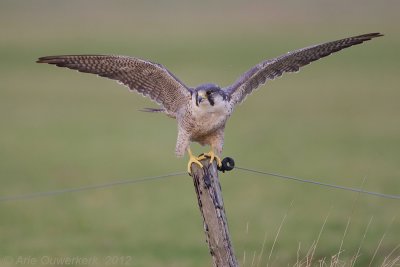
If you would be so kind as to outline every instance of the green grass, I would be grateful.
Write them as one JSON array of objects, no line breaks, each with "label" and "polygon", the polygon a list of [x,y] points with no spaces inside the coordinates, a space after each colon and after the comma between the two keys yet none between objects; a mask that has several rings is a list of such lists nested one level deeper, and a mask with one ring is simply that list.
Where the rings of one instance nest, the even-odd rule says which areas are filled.
[{"label": "green grass", "polygon": [[[348,3],[341,1],[327,9],[310,0],[294,10],[289,3],[263,3],[184,4],[174,0],[172,6],[99,2],[88,4],[41,1],[30,4],[20,1],[5,1],[0,4],[0,76],[0,196],[52,190],[162,174],[185,170],[186,159],[175,159],[176,124],[170,118],[136,111],[154,104],[109,80],[34,63],[38,56],[78,53],[109,53],[133,55],[162,63],[190,86],[211,81],[224,86],[235,80],[238,75],[260,61],[303,46],[370,31],[382,31],[386,36],[312,64],[295,75],[287,75],[262,87],[235,111],[226,128],[224,155],[234,157],[237,165],[390,194],[399,194],[400,183],[399,62],[398,46],[400,42],[397,17],[398,3],[378,8],[373,1]],[[7,266],[2,260],[6,256],[58,257],[65,256],[99,257],[101,266],[105,266],[105,256],[132,256],[132,266],[209,266],[210,261],[191,179],[183,176],[153,182],[23,201],[0,202],[0,266]],[[344,243],[341,259],[349,261],[357,251],[369,220],[373,219],[361,248],[361,255],[356,266],[367,266],[381,238],[385,237],[372,265],[377,267],[399,243],[399,202],[296,183],[237,171],[220,175],[235,250],[240,261],[246,251],[248,267],[254,251],[259,253],[266,232],[267,236],[263,261],[264,267],[281,219],[293,202],[274,249],[269,266],[294,266],[299,242],[303,256],[316,238],[325,218],[329,216],[315,253],[315,259],[329,258],[337,253],[349,218],[351,222]],[[205,150],[196,144],[193,149],[198,153]],[[306,6],[325,15],[314,15]],[[183,5],[180,13],[174,9],[179,3]]]}]

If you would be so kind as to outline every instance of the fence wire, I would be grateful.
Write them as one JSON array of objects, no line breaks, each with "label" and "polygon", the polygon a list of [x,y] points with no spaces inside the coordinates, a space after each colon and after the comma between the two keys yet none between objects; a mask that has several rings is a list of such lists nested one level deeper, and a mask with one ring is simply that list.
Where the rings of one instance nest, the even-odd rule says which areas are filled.
[{"label": "fence wire", "polygon": [[0,202],[31,199],[49,196],[59,195],[61,194],[78,192],[91,190],[100,189],[121,185],[141,183],[151,181],[157,180],[170,177],[180,176],[188,173],[184,172],[177,172],[168,174],[156,176],[143,177],[134,179],[115,181],[113,182],[94,185],[90,185],[86,186],[71,188],[56,190],[44,192],[39,192],[27,194],[20,195],[8,196],[0,197]]},{"label": "fence wire", "polygon": [[[176,172],[162,175],[144,177],[133,179],[116,181],[107,183],[92,185],[48,191],[17,195],[6,196],[0,197],[0,202],[23,200],[32,199],[51,196],[59,195],[67,193],[72,193],[107,188],[117,186],[119,185],[134,184],[152,181],[170,177],[174,177],[178,176],[187,175],[187,172]],[[276,177],[282,179],[289,180],[326,187],[333,189],[343,190],[365,194],[389,199],[393,199],[400,200],[400,195],[393,195],[370,191],[363,190],[363,189],[348,187],[332,184],[315,181],[316,180],[307,179],[270,172],[265,171],[261,171],[249,168],[235,166],[234,169],[259,174],[266,176],[271,176]]]},{"label": "fence wire", "polygon": [[344,190],[354,192],[371,195],[384,198],[393,199],[400,199],[400,195],[395,195],[387,194],[376,192],[363,190],[363,189],[348,187],[337,185],[320,182],[308,179],[299,178],[294,176],[290,176],[276,173],[269,172],[256,170],[248,168],[240,167],[235,166],[235,169],[264,175],[271,176],[283,179],[289,180],[316,185],[336,189]]}]

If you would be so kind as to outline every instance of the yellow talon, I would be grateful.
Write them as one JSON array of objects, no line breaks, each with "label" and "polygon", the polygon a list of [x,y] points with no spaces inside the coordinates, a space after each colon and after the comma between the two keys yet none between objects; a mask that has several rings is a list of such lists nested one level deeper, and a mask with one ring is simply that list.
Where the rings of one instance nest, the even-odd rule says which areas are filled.
[{"label": "yellow talon", "polygon": [[189,155],[189,160],[187,168],[188,173],[191,175],[191,167],[192,163],[194,163],[198,165],[202,168],[203,168],[203,166],[201,162],[199,160],[203,159],[200,157],[195,157],[192,153],[192,152],[189,147],[187,150],[187,151]]},{"label": "yellow talon", "polygon": [[209,151],[211,152],[205,153],[198,158],[199,160],[206,159],[204,158],[209,157],[210,159],[210,163],[212,163],[214,159],[216,160],[218,167],[221,167],[222,165],[221,159],[216,155],[213,148]]}]

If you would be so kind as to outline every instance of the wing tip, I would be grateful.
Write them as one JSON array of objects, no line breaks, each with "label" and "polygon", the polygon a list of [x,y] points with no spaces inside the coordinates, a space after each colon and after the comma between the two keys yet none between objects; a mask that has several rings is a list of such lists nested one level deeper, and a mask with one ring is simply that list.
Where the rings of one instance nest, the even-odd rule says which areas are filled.
[{"label": "wing tip", "polygon": [[360,36],[355,36],[355,38],[360,39],[364,41],[371,40],[371,39],[384,36],[385,35],[379,32],[372,32],[374,33],[370,33],[359,35]]},{"label": "wing tip", "polygon": [[42,57],[39,57],[36,61],[36,63],[42,63],[53,64],[57,64],[63,62],[65,58],[65,56],[46,56]]},{"label": "wing tip", "polygon": [[64,62],[68,60],[79,59],[79,58],[90,57],[105,57],[114,56],[116,55],[112,55],[92,54],[84,54],[80,55],[76,54],[71,54],[69,55],[61,55],[47,56],[39,57],[36,61],[36,63],[41,63],[56,64]]},{"label": "wing tip", "polygon": [[380,37],[385,35],[379,32],[375,32],[373,33],[365,34],[368,35],[374,38],[376,37]]},{"label": "wing tip", "polygon": [[39,57],[36,61],[36,63],[48,63],[51,57],[52,56],[46,56],[44,57]]}]

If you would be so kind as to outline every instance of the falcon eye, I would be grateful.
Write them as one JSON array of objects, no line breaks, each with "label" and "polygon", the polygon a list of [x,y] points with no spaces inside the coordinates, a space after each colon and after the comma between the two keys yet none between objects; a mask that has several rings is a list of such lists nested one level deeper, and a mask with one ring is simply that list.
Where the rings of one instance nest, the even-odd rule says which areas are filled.
[{"label": "falcon eye", "polygon": [[211,91],[207,91],[206,94],[208,96],[212,95],[211,94]]}]

